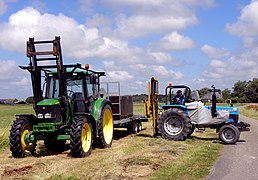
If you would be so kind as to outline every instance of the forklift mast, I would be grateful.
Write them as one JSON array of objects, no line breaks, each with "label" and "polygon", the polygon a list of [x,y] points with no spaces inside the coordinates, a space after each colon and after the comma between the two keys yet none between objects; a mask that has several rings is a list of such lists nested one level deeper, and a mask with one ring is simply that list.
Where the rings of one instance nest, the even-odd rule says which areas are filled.
[{"label": "forklift mast", "polygon": [[158,111],[158,80],[156,78],[152,77],[150,82],[148,82],[148,100],[146,101],[144,101],[144,113],[145,117],[150,118],[152,118],[153,134],[153,136],[156,136],[158,133],[157,125]]},{"label": "forklift mast", "polygon": [[[33,90],[35,101],[35,105],[40,101],[43,99],[42,93],[41,90],[41,71],[45,69],[52,68],[56,68],[58,76],[60,92],[61,101],[60,103],[61,107],[65,108],[65,102],[67,97],[66,88],[66,67],[65,69],[63,65],[62,54],[61,49],[60,38],[58,35],[54,40],[50,41],[34,41],[34,38],[29,38],[29,41],[27,41],[27,57],[29,57],[30,61],[28,69],[30,71],[31,75]],[[35,45],[37,45],[38,44],[52,44],[53,48],[52,47],[52,51],[37,51]],[[38,63],[40,61],[55,61],[56,65],[44,66],[39,66]],[[51,57],[48,56],[53,56]]]}]

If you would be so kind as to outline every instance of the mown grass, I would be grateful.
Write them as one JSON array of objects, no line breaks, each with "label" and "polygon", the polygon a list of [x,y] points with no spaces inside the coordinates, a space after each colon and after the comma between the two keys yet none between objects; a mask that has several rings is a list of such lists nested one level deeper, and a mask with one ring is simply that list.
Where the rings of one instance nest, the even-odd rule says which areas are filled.
[{"label": "mown grass", "polygon": [[[211,168],[218,157],[222,145],[218,139],[214,130],[209,129],[203,133],[198,133],[194,132],[193,136],[185,141],[171,141],[160,138],[153,138],[152,133],[151,122],[142,124],[145,130],[136,135],[130,135],[126,134],[126,130],[115,131],[112,148],[104,149],[94,149],[90,157],[84,158],[74,159],[69,156],[69,150],[61,154],[50,156],[41,155],[39,158],[27,157],[23,159],[16,159],[5,157],[4,155],[0,157],[2,165],[9,172],[15,172],[14,174],[3,176],[11,179],[17,177],[25,179],[45,179],[49,180],[64,179],[70,180],[83,179],[172,179],[198,179],[202,179],[208,175]],[[0,139],[3,139],[3,145],[0,145],[5,150],[8,144],[9,129],[15,114],[26,113],[33,113],[32,107],[27,105],[22,105],[18,106],[0,106],[1,128],[6,132]],[[11,169],[15,167],[19,169],[22,164],[31,164],[33,168],[25,172],[21,175]],[[139,103],[134,105],[134,114],[143,114],[143,105]]]},{"label": "mown grass", "polygon": [[252,105],[245,106],[245,107],[240,109],[240,114],[242,114],[246,116],[251,118],[256,119],[258,120],[258,105],[256,105],[252,104]]}]

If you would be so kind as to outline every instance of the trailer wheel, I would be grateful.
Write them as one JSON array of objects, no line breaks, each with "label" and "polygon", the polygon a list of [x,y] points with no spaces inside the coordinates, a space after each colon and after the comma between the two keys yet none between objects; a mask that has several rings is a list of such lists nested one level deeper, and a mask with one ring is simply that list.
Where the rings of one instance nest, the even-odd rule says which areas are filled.
[{"label": "trailer wheel", "polygon": [[142,131],[142,123],[139,119],[138,124],[138,131],[137,129],[138,132]]},{"label": "trailer wheel", "polygon": [[72,157],[76,157],[74,158],[81,157],[86,157],[90,155],[92,150],[92,145],[93,133],[91,124],[89,123],[85,117],[80,117],[82,118],[75,117],[71,127],[70,141],[71,153]]},{"label": "trailer wheel", "polygon": [[108,105],[107,105],[103,108],[102,113],[102,117],[98,131],[99,137],[97,140],[97,142],[101,148],[107,148],[111,147],[113,139],[113,119],[111,107]]},{"label": "trailer wheel", "polygon": [[222,141],[223,143],[228,144],[234,144],[238,141],[240,136],[240,133],[239,129],[235,126],[231,124],[226,124],[228,125],[223,125],[219,130],[219,137]]},{"label": "trailer wheel", "polygon": [[28,120],[28,119],[20,117],[15,120],[11,128],[10,133],[9,139],[10,141],[10,149],[12,153],[12,156],[16,158],[21,158],[25,156],[25,154],[31,152],[29,153],[34,154],[35,149],[36,145],[36,142],[29,142],[25,139],[28,134],[29,136],[29,134],[32,129],[32,127]]},{"label": "trailer wheel", "polygon": [[160,135],[161,133],[162,138],[172,140],[185,140],[190,132],[191,132],[191,126],[189,117],[181,110],[172,108],[172,109],[165,110],[160,116],[158,120],[158,128]]}]

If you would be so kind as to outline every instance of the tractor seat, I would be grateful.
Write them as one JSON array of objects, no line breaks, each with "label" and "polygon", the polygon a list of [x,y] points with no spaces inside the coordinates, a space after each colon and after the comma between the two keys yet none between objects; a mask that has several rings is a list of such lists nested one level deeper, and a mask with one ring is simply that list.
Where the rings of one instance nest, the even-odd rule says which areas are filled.
[{"label": "tractor seat", "polygon": [[83,94],[80,92],[76,92],[72,95],[72,99],[74,102],[74,108],[73,112],[75,113],[80,112],[85,112],[85,106],[83,98]]}]

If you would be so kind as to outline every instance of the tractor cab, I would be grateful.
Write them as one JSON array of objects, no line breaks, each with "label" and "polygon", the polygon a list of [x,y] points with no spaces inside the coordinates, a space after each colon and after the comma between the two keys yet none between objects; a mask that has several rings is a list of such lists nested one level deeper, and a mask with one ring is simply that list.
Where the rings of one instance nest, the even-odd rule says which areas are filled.
[{"label": "tractor cab", "polygon": [[[191,102],[193,102],[192,95],[194,94],[188,86],[184,85],[176,85],[174,86],[170,85],[166,87],[165,94],[166,100],[166,104],[161,106],[164,110],[171,108],[177,108],[181,109],[185,111],[187,111],[186,105],[184,104]],[[198,97],[198,94],[197,95]]]},{"label": "tractor cab", "polygon": [[[84,113],[89,113],[90,109],[89,110],[90,102],[91,101],[92,101],[96,98],[98,98],[98,74],[92,72],[88,72],[79,69],[73,72],[69,71],[66,74],[67,80],[66,78],[66,83],[67,97],[70,107],[69,107],[72,113],[73,114],[86,112]],[[61,97],[60,94],[59,81],[57,72],[48,72],[46,76],[46,85],[45,98],[42,102],[47,101],[55,100],[60,101]],[[40,105],[42,101],[37,104]]]}]

